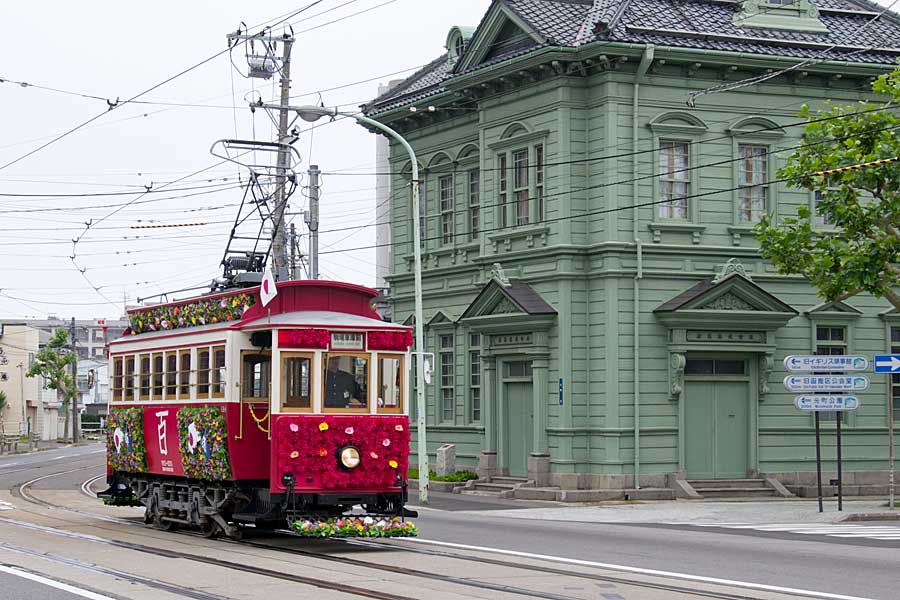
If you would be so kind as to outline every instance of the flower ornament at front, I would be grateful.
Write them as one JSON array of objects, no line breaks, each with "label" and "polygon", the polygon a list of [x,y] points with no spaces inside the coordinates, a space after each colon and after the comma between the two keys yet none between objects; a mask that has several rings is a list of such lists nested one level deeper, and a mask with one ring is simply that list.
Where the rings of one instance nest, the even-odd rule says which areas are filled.
[{"label": "flower ornament at front", "polygon": [[299,452],[297,451],[293,451],[292,453],[291,451],[290,458],[293,459],[297,459],[299,456]]},{"label": "flower ornament at front", "polygon": [[399,432],[405,431],[404,430],[404,428],[402,424],[399,424],[395,426],[395,430]]},{"label": "flower ornament at front", "polygon": [[327,422],[321,422],[318,427],[320,432],[328,431],[329,427],[329,426]]},{"label": "flower ornament at front", "polygon": [[353,435],[354,433],[354,428],[352,427],[347,427],[344,431],[345,434],[349,435]]},{"label": "flower ornament at front", "polygon": [[370,457],[373,459],[378,459],[379,457],[379,455],[374,452],[370,452]]},{"label": "flower ornament at front", "polygon": [[299,426],[296,424],[293,423],[289,425],[291,432],[296,433],[299,431]]},{"label": "flower ornament at front", "polygon": [[326,457],[328,453],[326,449],[324,448],[320,448],[318,451],[318,455],[321,457]]},{"label": "flower ornament at front", "polygon": [[392,444],[391,443],[390,439],[386,438],[382,441],[382,446],[387,447],[388,447]]},{"label": "flower ornament at front", "polygon": [[388,463],[389,465],[392,469],[396,469],[398,466],[398,462],[394,460],[390,460]]}]

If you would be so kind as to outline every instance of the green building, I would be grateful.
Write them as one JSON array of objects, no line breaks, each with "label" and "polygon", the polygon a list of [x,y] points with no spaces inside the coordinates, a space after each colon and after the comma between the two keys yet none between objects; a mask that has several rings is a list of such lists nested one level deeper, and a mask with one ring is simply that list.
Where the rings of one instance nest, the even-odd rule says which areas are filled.
[{"label": "green building", "polygon": [[[568,490],[671,487],[690,495],[680,480],[737,479],[770,475],[795,492],[814,481],[814,416],[797,410],[782,383],[788,354],[874,354],[900,345],[900,319],[886,302],[863,296],[826,306],[803,279],[780,275],[761,258],[751,228],[764,212],[793,216],[801,203],[815,208],[816,195],[775,182],[777,170],[803,138],[800,106],[871,99],[871,79],[892,69],[900,55],[900,17],[864,0],[495,0],[477,28],[452,27],[444,54],[364,107],[367,113],[399,131],[415,148],[422,171],[423,211],[412,215],[409,155],[398,145],[391,145],[393,262],[389,279],[395,320],[413,322],[413,218],[421,222],[427,351],[435,353],[434,377],[427,390],[429,454],[442,444],[455,443],[458,462],[487,476],[512,475]],[[858,412],[842,415],[847,493],[882,491],[886,485],[888,397],[900,414],[900,382],[889,392],[885,375],[874,375]],[[835,414],[823,414],[826,470],[833,471]]]}]

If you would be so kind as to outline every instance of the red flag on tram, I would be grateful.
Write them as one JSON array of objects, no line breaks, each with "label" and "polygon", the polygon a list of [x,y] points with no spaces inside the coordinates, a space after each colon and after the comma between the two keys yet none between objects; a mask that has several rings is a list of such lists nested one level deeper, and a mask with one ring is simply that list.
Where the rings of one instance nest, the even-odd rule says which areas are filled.
[{"label": "red flag on tram", "polygon": [[266,267],[261,285],[260,292],[260,297],[263,307],[267,306],[277,295],[277,289],[273,275],[270,269]]}]

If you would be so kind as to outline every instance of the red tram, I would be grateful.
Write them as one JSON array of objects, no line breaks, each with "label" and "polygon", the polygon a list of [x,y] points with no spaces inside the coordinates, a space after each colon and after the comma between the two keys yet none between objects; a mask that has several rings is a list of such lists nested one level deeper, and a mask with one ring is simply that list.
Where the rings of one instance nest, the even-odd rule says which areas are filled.
[{"label": "red tram", "polygon": [[360,505],[368,515],[415,516],[405,508],[410,434],[408,412],[411,328],[381,321],[372,307],[375,291],[351,284],[323,281],[290,281],[277,283],[277,294],[264,308],[259,288],[239,289],[188,300],[130,310],[130,328],[124,337],[110,344],[111,399],[108,423],[108,489],[102,496],[113,501],[130,500],[146,507],[145,521],[160,527],[191,526],[210,534],[238,535],[243,524],[275,528],[291,518],[334,518]]}]

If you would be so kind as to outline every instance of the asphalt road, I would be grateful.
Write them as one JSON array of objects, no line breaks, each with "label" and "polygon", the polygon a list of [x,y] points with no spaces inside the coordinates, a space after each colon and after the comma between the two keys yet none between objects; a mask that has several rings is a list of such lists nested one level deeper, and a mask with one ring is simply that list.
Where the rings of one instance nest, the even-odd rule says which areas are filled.
[{"label": "asphalt road", "polygon": [[95,600],[107,597],[95,593],[59,583],[41,576],[38,581],[30,579],[27,572],[13,569],[11,573],[3,569],[0,573],[0,596],[6,600],[81,600],[88,598]]},{"label": "asphalt road", "polygon": [[[432,505],[421,511],[417,522],[423,539],[648,569],[882,600],[893,600],[899,597],[897,585],[900,568],[900,542],[746,530],[715,529],[652,524],[585,523],[517,518],[495,514],[498,509],[520,508],[524,517],[531,507],[547,507],[546,503],[530,503],[437,493],[432,492]],[[61,489],[76,490],[83,480],[102,472],[103,450],[99,444],[38,453],[30,456],[0,458],[0,488],[5,489],[42,475],[72,469],[72,473],[37,483],[35,489]]]}]

